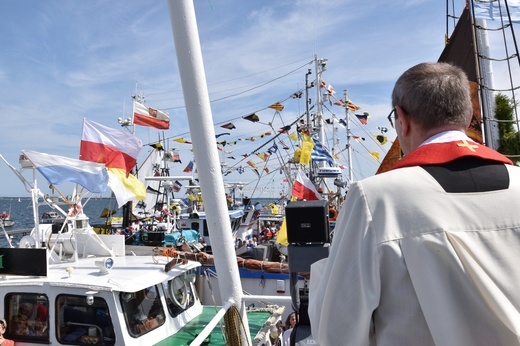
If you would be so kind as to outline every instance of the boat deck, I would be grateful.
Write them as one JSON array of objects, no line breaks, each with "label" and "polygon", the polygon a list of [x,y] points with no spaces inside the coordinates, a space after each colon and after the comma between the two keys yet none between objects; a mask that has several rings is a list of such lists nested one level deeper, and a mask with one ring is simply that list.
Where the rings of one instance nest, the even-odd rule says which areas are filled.
[{"label": "boat deck", "polygon": [[[179,332],[155,345],[156,346],[174,346],[189,345],[199,334],[215,315],[217,307],[204,306],[202,314],[191,321]],[[273,314],[268,311],[249,311],[247,314],[249,325],[249,330],[252,337],[263,327],[265,322]],[[226,345],[224,337],[223,330],[217,326],[203,344],[214,345]]]}]

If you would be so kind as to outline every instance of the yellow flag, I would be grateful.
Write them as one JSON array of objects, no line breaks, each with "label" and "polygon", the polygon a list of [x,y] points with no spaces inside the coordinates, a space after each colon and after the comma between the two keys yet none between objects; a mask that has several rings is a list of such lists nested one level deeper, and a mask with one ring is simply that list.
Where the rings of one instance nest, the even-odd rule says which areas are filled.
[{"label": "yellow flag", "polygon": [[375,151],[374,152],[370,152],[370,155],[377,161],[379,161],[380,157],[380,156],[379,152]]},{"label": "yellow flag", "polygon": [[284,216],[281,226],[277,235],[276,241],[283,246],[287,246],[288,245],[287,232],[286,223],[286,219]]},{"label": "yellow flag", "polygon": [[310,136],[306,134],[303,135],[302,149],[299,163],[303,165],[307,165],[309,164],[311,160],[311,156],[314,145],[314,142]]},{"label": "yellow flag", "polygon": [[292,133],[288,135],[289,139],[292,139],[290,140],[294,141],[298,140],[298,136],[296,132],[292,132]]}]

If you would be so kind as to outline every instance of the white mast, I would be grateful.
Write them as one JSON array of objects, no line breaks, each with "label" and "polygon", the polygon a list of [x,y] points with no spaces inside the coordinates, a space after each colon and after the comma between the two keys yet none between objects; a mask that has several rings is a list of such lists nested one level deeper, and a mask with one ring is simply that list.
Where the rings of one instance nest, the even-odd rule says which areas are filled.
[{"label": "white mast", "polygon": [[[210,105],[194,8],[193,0],[169,0],[168,4],[177,57],[190,130],[193,142],[194,156],[199,166],[199,176],[201,189],[206,208],[208,226],[211,230],[210,237],[214,251],[216,268],[219,276],[218,280],[222,302],[230,302],[239,310],[245,329],[249,330],[245,307],[242,303],[242,289],[236,259],[230,221],[228,216],[226,199],[218,152],[215,143],[215,134]],[[244,344],[252,344],[248,332],[239,334]]]},{"label": "white mast", "polygon": [[352,157],[351,138],[352,134],[351,133],[350,122],[348,112],[348,95],[347,90],[344,90],[345,110],[346,132],[347,130],[347,144],[346,142],[347,147],[348,167],[348,183],[352,183],[353,179],[353,168]]}]

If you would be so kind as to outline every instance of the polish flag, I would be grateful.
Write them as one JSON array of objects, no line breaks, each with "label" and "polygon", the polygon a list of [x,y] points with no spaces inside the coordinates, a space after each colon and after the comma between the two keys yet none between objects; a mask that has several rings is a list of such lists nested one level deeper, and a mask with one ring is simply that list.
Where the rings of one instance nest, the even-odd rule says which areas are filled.
[{"label": "polish flag", "polygon": [[80,147],[80,160],[100,163],[104,163],[107,168],[116,168],[125,170],[127,174],[135,167],[137,159],[142,147],[142,141],[134,135],[128,132],[110,128],[92,121],[84,119],[83,130]]},{"label": "polish flag", "polygon": [[138,102],[134,101],[133,106],[134,119],[133,122],[136,125],[146,126],[165,130],[169,129],[170,124],[170,120],[169,115],[165,112],[152,108]]},{"label": "polish flag", "polygon": [[312,182],[310,180],[301,170],[299,170],[296,178],[293,184],[292,193],[293,197],[305,200],[319,200],[323,199]]}]

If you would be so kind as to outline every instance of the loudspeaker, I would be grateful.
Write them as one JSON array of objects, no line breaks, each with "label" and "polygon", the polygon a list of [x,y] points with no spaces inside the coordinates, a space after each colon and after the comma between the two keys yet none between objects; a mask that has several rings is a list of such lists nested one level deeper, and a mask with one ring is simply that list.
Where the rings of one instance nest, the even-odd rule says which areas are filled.
[{"label": "loudspeaker", "polygon": [[293,244],[318,243],[329,243],[329,233],[328,210],[327,201],[323,200],[315,201],[297,201],[291,202],[285,207],[286,219],[287,233],[288,243]]}]

